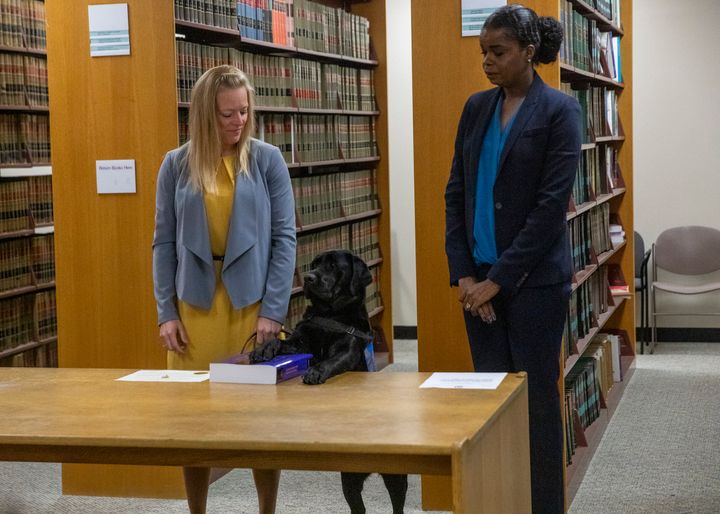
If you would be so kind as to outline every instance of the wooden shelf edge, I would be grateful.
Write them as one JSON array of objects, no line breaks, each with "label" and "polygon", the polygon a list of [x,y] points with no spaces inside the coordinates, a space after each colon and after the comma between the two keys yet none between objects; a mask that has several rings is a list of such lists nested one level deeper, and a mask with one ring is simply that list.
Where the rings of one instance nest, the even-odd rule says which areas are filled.
[{"label": "wooden shelf edge", "polygon": [[[604,75],[581,69],[564,62],[560,62],[561,77],[561,81],[567,82],[571,83],[575,81],[588,82],[593,82],[597,85],[604,85],[618,89],[625,89],[625,84]],[[577,77],[573,80],[572,76]]]},{"label": "wooden shelf edge", "polygon": [[53,336],[44,340],[28,342],[13,348],[0,351],[0,359],[2,359],[21,353],[43,346],[50,344],[57,341],[57,336]]},{"label": "wooden shelf edge", "polygon": [[612,256],[625,246],[627,241],[626,240],[621,243],[617,245],[613,245],[612,249],[602,253],[598,255],[598,265],[601,265],[608,261]]},{"label": "wooden shelf edge", "polygon": [[[277,113],[300,114],[336,115],[361,116],[379,116],[381,111],[375,110],[368,111],[366,110],[351,110],[341,109],[319,108],[298,107],[290,106],[258,106],[255,107],[255,112],[260,113]],[[178,102],[178,109],[189,109],[191,102]]]},{"label": "wooden shelf edge", "polygon": [[345,224],[355,221],[367,219],[379,216],[382,212],[380,208],[374,210],[334,219],[301,226],[296,229],[296,233],[299,235],[307,232],[311,232],[322,229]]},{"label": "wooden shelf edge", "polygon": [[598,318],[598,325],[592,328],[586,336],[578,340],[577,345],[578,353],[568,356],[565,361],[563,372],[564,376],[567,376],[572,368],[583,354],[594,337],[599,333],[610,318],[619,308],[628,297],[613,297],[613,300],[616,301],[616,305],[610,306],[606,312],[601,314]]},{"label": "wooden shelf edge", "polygon": [[24,286],[9,290],[0,291],[0,300],[2,300],[18,296],[40,292],[51,289],[55,288],[55,281],[46,283]]},{"label": "wooden shelf edge", "polygon": [[24,237],[30,236],[35,234],[35,230],[30,228],[11,232],[0,233],[0,240],[4,239],[8,239]]},{"label": "wooden shelf edge", "polygon": [[286,164],[289,169],[323,167],[351,164],[372,163],[378,162],[381,158],[378,156],[374,156],[370,157],[366,157],[343,159],[338,159],[323,161],[294,162]]},{"label": "wooden shelf edge", "polygon": [[0,168],[0,178],[13,178],[37,176],[45,176],[52,175],[52,169],[51,165],[24,165],[20,164],[18,165],[5,165]]},{"label": "wooden shelf edge", "polygon": [[231,29],[203,24],[175,18],[175,26],[182,32],[184,28],[191,33],[201,34],[209,36],[217,42],[234,43],[284,55],[291,54],[298,56],[310,56],[335,62],[372,67],[378,67],[378,61],[373,59],[366,59],[336,54],[321,52],[294,46],[289,46],[243,37],[238,29]]},{"label": "wooden shelf edge", "polygon": [[47,51],[44,49],[35,49],[29,48],[15,47],[0,45],[0,52],[22,54],[47,57]]},{"label": "wooden shelf edge", "polygon": [[622,195],[626,192],[626,188],[614,188],[612,193],[599,195],[596,199],[582,204],[576,207],[575,211],[571,211],[566,214],[566,221],[569,221],[594,208],[617,197]]},{"label": "wooden shelf edge", "polygon": [[49,106],[41,106],[19,105],[0,105],[0,111],[21,112],[45,113],[49,113]]}]

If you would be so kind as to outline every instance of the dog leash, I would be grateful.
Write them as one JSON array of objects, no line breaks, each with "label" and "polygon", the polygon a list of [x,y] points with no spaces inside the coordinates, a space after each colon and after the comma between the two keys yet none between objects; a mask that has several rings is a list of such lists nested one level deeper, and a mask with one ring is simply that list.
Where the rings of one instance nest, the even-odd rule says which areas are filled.
[{"label": "dog leash", "polygon": [[374,339],[373,335],[361,331],[350,325],[345,324],[329,318],[313,316],[313,317],[303,320],[305,322],[318,327],[337,333],[345,333],[369,342]]}]

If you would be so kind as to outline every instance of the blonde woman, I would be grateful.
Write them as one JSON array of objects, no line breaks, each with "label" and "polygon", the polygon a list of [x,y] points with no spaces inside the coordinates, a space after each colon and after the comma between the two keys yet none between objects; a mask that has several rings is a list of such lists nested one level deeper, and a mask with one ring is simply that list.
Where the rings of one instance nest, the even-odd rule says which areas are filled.
[{"label": "blonde woman", "polygon": [[[208,369],[210,362],[237,352],[252,333],[257,332],[257,342],[262,343],[278,334],[287,312],[294,269],[296,239],[293,197],[288,169],[279,150],[254,138],[254,91],[246,76],[234,66],[219,66],[206,71],[196,83],[191,94],[189,142],[166,155],[158,174],[153,255],[153,273],[161,343],[167,350],[168,369]],[[191,514],[205,512],[210,472],[209,468],[184,468],[185,485]],[[253,470],[261,513],[274,513],[279,477],[277,470]]]}]

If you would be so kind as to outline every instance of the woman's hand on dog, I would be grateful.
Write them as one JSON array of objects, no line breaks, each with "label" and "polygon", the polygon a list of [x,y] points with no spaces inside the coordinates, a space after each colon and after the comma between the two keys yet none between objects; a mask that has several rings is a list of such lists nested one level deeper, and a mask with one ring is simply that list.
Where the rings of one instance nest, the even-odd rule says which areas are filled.
[{"label": "woman's hand on dog", "polygon": [[274,320],[262,317],[258,317],[256,332],[257,339],[256,341],[259,346],[266,342],[276,338],[281,329],[281,324]]},{"label": "woman's hand on dog", "polygon": [[500,291],[500,286],[488,279],[479,282],[472,276],[460,278],[459,283],[458,300],[463,304],[463,308],[474,316],[480,316],[483,321],[487,323],[491,323],[497,319],[491,301]]},{"label": "woman's hand on dog", "polygon": [[183,324],[180,320],[171,320],[161,324],[159,330],[160,344],[169,351],[180,353],[184,353],[189,343],[189,339]]}]

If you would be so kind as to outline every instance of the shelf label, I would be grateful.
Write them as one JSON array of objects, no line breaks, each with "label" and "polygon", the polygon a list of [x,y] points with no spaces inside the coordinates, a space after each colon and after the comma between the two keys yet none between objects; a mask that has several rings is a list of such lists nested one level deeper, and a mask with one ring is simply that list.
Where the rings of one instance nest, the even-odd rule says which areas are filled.
[{"label": "shelf label", "polygon": [[130,55],[130,47],[128,13],[128,3],[118,4],[89,5],[88,10],[90,45],[90,53],[91,57]]},{"label": "shelf label", "polygon": [[136,193],[135,168],[135,160],[97,160],[96,165],[97,191],[100,194]]}]

